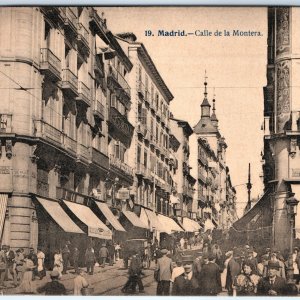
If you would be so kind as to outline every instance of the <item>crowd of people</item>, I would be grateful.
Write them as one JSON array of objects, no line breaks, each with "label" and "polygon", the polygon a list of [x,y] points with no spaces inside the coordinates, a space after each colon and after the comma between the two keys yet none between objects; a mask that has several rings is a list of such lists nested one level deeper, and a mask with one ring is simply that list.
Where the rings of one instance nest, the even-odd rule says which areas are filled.
[{"label": "crowd of people", "polygon": [[186,256],[181,253],[173,255],[166,249],[160,249],[160,257],[157,261],[156,269],[154,273],[155,280],[157,281],[157,295],[187,295],[214,296],[226,291],[229,296],[235,295],[252,296],[256,295],[263,296],[277,296],[298,295],[299,285],[300,256],[298,247],[295,248],[293,253],[285,260],[282,254],[278,250],[269,248],[265,249],[264,253],[258,254],[253,247],[246,245],[243,247],[235,247],[231,250],[223,254],[219,245],[215,244],[204,243],[196,257],[190,255]]},{"label": "crowd of people", "polygon": [[[82,258],[77,247],[70,247],[72,245],[68,240],[63,247],[55,251],[52,258],[47,257],[40,247],[36,252],[31,247],[26,255],[24,249],[21,248],[14,251],[7,245],[2,245],[0,251],[0,290],[7,287],[5,282],[9,279],[12,280],[13,286],[17,288],[19,294],[32,294],[36,292],[44,293],[48,295],[63,295],[67,292],[59,280],[66,274],[71,272],[77,276],[74,279],[74,295],[80,295],[82,288],[85,288],[89,285],[83,275],[86,269],[86,274],[93,275],[95,265],[104,268],[107,264],[112,265],[120,258],[120,245],[117,243],[114,244],[111,242],[101,244],[100,249],[95,250],[92,246],[88,246],[84,253]],[[33,282],[37,280],[42,280],[46,275],[46,270],[53,270],[50,274],[51,281],[44,286],[40,287],[36,290],[34,287]],[[46,267],[45,263],[45,259],[53,262],[50,267]],[[82,267],[86,268],[85,270]]]}]

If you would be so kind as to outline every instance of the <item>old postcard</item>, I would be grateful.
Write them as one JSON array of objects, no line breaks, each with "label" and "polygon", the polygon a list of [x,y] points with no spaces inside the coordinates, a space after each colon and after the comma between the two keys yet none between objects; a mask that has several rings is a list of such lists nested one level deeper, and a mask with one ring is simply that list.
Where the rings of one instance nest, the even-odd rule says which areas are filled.
[{"label": "old postcard", "polygon": [[300,214],[297,210],[300,192],[300,7],[232,7],[176,6],[155,7],[28,6],[24,7],[0,7],[0,189],[0,292],[4,295],[73,295],[252,296],[277,296],[298,295],[300,275]]}]

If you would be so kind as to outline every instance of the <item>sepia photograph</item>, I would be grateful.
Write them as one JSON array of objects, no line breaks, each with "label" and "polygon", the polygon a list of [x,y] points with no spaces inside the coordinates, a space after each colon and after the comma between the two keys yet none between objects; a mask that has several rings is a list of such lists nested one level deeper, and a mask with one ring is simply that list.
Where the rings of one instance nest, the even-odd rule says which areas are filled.
[{"label": "sepia photograph", "polygon": [[300,292],[300,157],[300,6],[30,6],[0,6],[0,181],[0,295],[133,296],[297,296]]}]

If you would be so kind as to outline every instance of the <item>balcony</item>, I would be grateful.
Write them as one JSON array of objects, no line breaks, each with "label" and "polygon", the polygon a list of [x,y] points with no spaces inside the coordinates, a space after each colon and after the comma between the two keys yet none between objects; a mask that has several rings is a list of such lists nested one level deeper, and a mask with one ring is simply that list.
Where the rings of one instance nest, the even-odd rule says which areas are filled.
[{"label": "balcony", "polygon": [[199,172],[198,175],[198,179],[204,184],[206,184],[206,176],[201,172]]},{"label": "balcony", "polygon": [[74,8],[68,7],[63,7],[62,10],[64,14],[64,22],[65,30],[66,34],[70,36],[71,37],[77,37],[77,16],[75,10],[74,12]]},{"label": "balcony", "polygon": [[109,170],[109,158],[104,154],[98,150],[94,148],[92,148],[91,151],[91,159],[94,164],[101,168],[105,170]]},{"label": "balcony", "polygon": [[109,130],[126,145],[129,147],[133,134],[134,128],[127,119],[126,116],[122,115],[116,108],[112,107],[110,107],[109,118]]},{"label": "balcony", "polygon": [[134,173],[132,168],[118,158],[113,155],[110,155],[109,160],[110,167],[111,166],[117,168],[119,170],[127,176],[129,176],[133,177]]},{"label": "balcony", "polygon": [[99,16],[97,12],[94,8],[90,8],[89,11],[90,23],[91,27],[95,33],[99,35],[104,41],[105,43],[109,44],[109,41],[106,36],[105,33],[106,27],[107,29],[106,21]]},{"label": "balcony", "polygon": [[61,74],[60,76],[61,70],[61,62],[60,60],[50,49],[46,48],[42,48],[41,51],[41,60],[40,67],[41,73],[45,75],[54,81],[60,81],[61,79]]},{"label": "balcony", "polygon": [[78,84],[78,97],[75,99],[85,105],[90,106],[91,106],[91,95],[90,90],[83,82],[79,81]]},{"label": "balcony", "polygon": [[76,156],[77,148],[77,144],[76,140],[75,140],[72,138],[66,135],[63,135],[63,141],[64,147],[67,151],[71,153],[75,156]]},{"label": "balcony", "polygon": [[198,156],[199,163],[200,161],[203,165],[208,166],[208,161],[206,157],[200,154]]},{"label": "balcony", "polygon": [[145,87],[142,81],[138,81],[138,82],[137,90],[139,95],[143,100],[145,97]]},{"label": "balcony", "polygon": [[39,121],[35,121],[35,127],[36,131],[35,136],[43,139],[49,142],[60,146],[62,143],[62,132],[58,129],[51,125],[41,120],[37,120]]},{"label": "balcony", "polygon": [[70,190],[60,187],[56,187],[56,198],[59,200],[63,199],[66,200],[78,203],[79,204],[85,204],[87,200],[89,197],[86,195],[81,194],[74,191]]},{"label": "balcony", "polygon": [[97,118],[99,119],[97,120],[104,121],[105,119],[105,109],[104,105],[99,101],[97,100],[93,103],[95,103],[95,107],[93,111],[93,113],[96,119]]},{"label": "balcony", "polygon": [[183,186],[183,194],[187,195],[188,197],[193,198],[193,189],[187,186]]},{"label": "balcony", "polygon": [[64,69],[62,75],[63,73],[62,80],[62,90],[64,91],[72,97],[78,97],[78,79],[76,75],[69,69]]},{"label": "balcony", "polygon": [[156,139],[153,133],[150,132],[150,145],[154,147],[156,146]]},{"label": "balcony", "polygon": [[145,136],[147,132],[147,130],[145,124],[140,123],[136,128],[137,132],[137,134],[141,135],[141,136],[145,137]]},{"label": "balcony", "polygon": [[143,164],[139,163],[137,163],[136,174],[138,176],[144,177],[145,173],[145,166]]},{"label": "balcony", "polygon": [[77,38],[78,50],[84,52],[84,54],[89,55],[89,48],[90,50],[89,43],[89,33],[87,29],[86,29],[82,23],[78,23],[78,33]]},{"label": "balcony", "polygon": [[77,146],[77,159],[82,161],[86,161],[87,162],[91,160],[91,156],[90,154],[89,147],[86,146],[78,143]]},{"label": "balcony", "polygon": [[104,66],[102,58],[100,55],[95,55],[94,66],[95,78],[98,83],[101,83],[105,75],[104,68]]},{"label": "balcony", "polygon": [[144,179],[150,181],[148,182],[153,182],[153,180],[154,182],[153,177],[151,173],[151,170],[145,167]]},{"label": "balcony", "polygon": [[113,87],[113,86],[117,89],[122,89],[124,95],[129,99],[131,98],[130,92],[131,90],[129,85],[123,76],[111,65],[109,66],[108,79],[108,84],[112,89]]},{"label": "balcony", "polygon": [[292,111],[291,114],[291,129],[286,131],[286,134],[290,136],[299,136],[300,134],[300,121],[299,123],[300,117],[300,112],[298,111]]},{"label": "balcony", "polygon": [[147,106],[150,107],[150,94],[146,87],[145,88],[145,94],[144,99]]},{"label": "balcony", "polygon": [[60,23],[64,23],[65,15],[63,11],[62,11],[60,7],[50,6],[42,6],[41,8],[41,12],[48,17],[52,21],[58,22]]}]

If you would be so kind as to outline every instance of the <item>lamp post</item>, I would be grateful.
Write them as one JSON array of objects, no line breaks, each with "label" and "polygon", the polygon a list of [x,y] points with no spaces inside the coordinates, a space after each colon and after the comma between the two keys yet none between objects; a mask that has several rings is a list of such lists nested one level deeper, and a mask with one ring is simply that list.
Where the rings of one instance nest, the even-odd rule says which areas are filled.
[{"label": "lamp post", "polygon": [[112,185],[112,207],[115,207],[116,202],[115,199],[116,198],[115,195],[116,191],[116,187],[119,181],[119,179],[120,178],[116,177],[113,182]]},{"label": "lamp post", "polygon": [[294,225],[295,216],[297,212],[297,206],[299,201],[294,197],[294,194],[291,194],[293,195],[286,200],[286,201],[288,212],[289,217],[290,215],[290,243],[289,247],[290,252],[290,256],[288,260],[287,275],[288,282],[292,282],[293,278],[293,274],[294,272],[292,254],[293,256],[293,244],[294,234],[293,234],[295,223]]},{"label": "lamp post", "polygon": [[294,227],[294,222],[295,216],[297,213],[297,206],[299,201],[294,197],[294,194],[292,194],[292,196],[287,199],[286,202],[288,210],[288,214],[290,217],[290,251],[291,255],[293,253],[293,249]]}]

